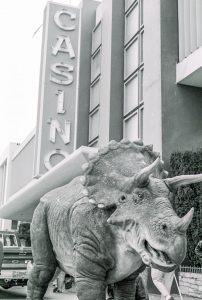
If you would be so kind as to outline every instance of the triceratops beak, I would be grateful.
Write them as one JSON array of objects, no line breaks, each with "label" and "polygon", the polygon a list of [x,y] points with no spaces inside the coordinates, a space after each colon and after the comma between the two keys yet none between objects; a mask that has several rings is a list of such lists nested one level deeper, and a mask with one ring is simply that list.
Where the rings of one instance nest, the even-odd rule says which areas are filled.
[{"label": "triceratops beak", "polygon": [[172,188],[177,188],[184,185],[189,185],[187,184],[202,182],[202,174],[197,174],[195,175],[182,175],[171,178],[169,178],[165,179],[166,184]]},{"label": "triceratops beak", "polygon": [[188,213],[183,217],[180,219],[177,225],[177,229],[180,231],[178,232],[185,233],[192,220],[194,212],[194,208],[192,207]]},{"label": "triceratops beak", "polygon": [[148,185],[149,181],[149,176],[152,174],[159,164],[160,160],[159,156],[153,163],[143,169],[137,174],[136,178],[137,186],[139,187],[143,187],[147,185]]}]

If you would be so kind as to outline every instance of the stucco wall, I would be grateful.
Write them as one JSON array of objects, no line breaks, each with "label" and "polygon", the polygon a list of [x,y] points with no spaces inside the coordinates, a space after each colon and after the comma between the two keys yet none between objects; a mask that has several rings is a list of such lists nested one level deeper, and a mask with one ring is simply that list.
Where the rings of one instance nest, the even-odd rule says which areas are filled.
[{"label": "stucco wall", "polygon": [[162,152],[162,143],[161,120],[161,66],[160,27],[160,0],[149,0],[144,2],[144,18],[143,16],[144,30],[143,52],[144,70],[143,92],[144,106],[144,119],[143,132],[144,140],[145,144],[153,144],[155,151]]},{"label": "stucco wall", "polygon": [[202,88],[190,87],[176,84],[176,64],[178,61],[178,25],[177,0],[168,1],[162,0],[161,3],[161,69],[162,81],[161,85],[162,99],[162,146],[163,158],[168,166],[170,155],[174,150],[192,150],[202,146]]},{"label": "stucco wall", "polygon": [[120,0],[107,0],[102,3],[103,12],[102,23],[102,50],[101,73],[101,81],[100,104],[100,113],[99,136],[99,144],[104,145],[108,143],[108,141],[113,139],[120,140],[123,135],[122,129],[123,117],[123,89],[124,77],[123,73],[124,67],[124,1]]},{"label": "stucco wall", "polygon": [[91,57],[92,35],[92,31],[95,26],[96,9],[100,2],[89,0],[85,0],[85,4],[82,9],[81,18],[81,42],[80,55],[79,62],[80,60],[79,73],[79,82],[77,114],[77,128],[76,145],[76,149],[83,145],[88,145],[88,139],[89,117],[89,109],[90,95],[91,61]]},{"label": "stucco wall", "polygon": [[33,169],[34,155],[35,135],[33,134],[25,143],[25,144],[21,151],[16,155],[14,153],[14,157],[11,161],[11,181],[10,187],[8,192],[10,197],[12,195],[23,187],[29,182],[33,179]]},{"label": "stucco wall", "polygon": [[202,299],[202,274],[200,273],[194,273],[184,272],[180,272],[179,275],[179,286],[182,294],[188,295],[194,297],[201,299]]}]

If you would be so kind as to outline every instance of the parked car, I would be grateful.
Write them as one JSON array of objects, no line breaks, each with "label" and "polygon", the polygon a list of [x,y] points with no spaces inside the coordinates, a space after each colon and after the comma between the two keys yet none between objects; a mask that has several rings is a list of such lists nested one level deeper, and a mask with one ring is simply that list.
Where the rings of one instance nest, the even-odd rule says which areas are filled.
[{"label": "parked car", "polygon": [[[0,286],[6,289],[10,288],[13,286],[23,286],[27,284],[28,278],[28,274],[27,265],[32,259],[32,254],[30,240],[29,236],[20,234],[18,232],[6,231],[0,231],[0,240],[3,245],[3,252],[2,267],[0,263]],[[1,252],[0,257],[1,259]]]}]

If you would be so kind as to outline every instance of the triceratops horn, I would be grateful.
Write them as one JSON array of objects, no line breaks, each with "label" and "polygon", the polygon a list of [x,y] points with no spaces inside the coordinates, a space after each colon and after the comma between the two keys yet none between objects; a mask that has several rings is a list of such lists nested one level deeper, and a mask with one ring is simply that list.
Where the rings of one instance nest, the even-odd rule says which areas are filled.
[{"label": "triceratops horn", "polygon": [[192,220],[194,212],[194,208],[192,207],[188,213],[183,217],[182,217],[177,225],[177,228],[180,232],[185,233]]},{"label": "triceratops horn", "polygon": [[136,178],[137,186],[140,187],[146,186],[149,182],[149,175],[153,173],[153,172],[156,168],[158,165],[160,161],[160,160],[159,156],[153,163],[143,169],[137,174]]},{"label": "triceratops horn", "polygon": [[181,186],[189,184],[194,183],[202,182],[202,174],[198,174],[194,175],[182,175],[171,178],[169,178],[165,179],[167,185],[168,185],[173,188],[177,188]]}]

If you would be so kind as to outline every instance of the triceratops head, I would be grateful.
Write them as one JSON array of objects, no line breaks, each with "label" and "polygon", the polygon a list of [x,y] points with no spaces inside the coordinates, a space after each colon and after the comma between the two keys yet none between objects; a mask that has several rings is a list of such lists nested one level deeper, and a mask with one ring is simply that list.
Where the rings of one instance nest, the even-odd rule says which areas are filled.
[{"label": "triceratops head", "polygon": [[145,146],[140,142],[132,143],[126,140],[124,140],[119,143],[114,141],[110,142],[109,146],[99,151],[99,154],[92,158],[90,162],[85,168],[84,184],[91,203],[97,204],[99,208],[107,209],[114,206],[114,211],[108,219],[108,223],[115,226],[121,230],[124,236],[125,241],[131,249],[140,255],[144,263],[168,272],[185,259],[187,243],[186,236],[186,231],[193,217],[193,207],[183,218],[179,218],[174,211],[169,200],[172,194],[172,189],[182,185],[202,181],[202,175],[184,175],[171,178],[167,178],[167,173],[163,168],[163,163],[160,159],[158,153],[153,152],[151,146]]}]

